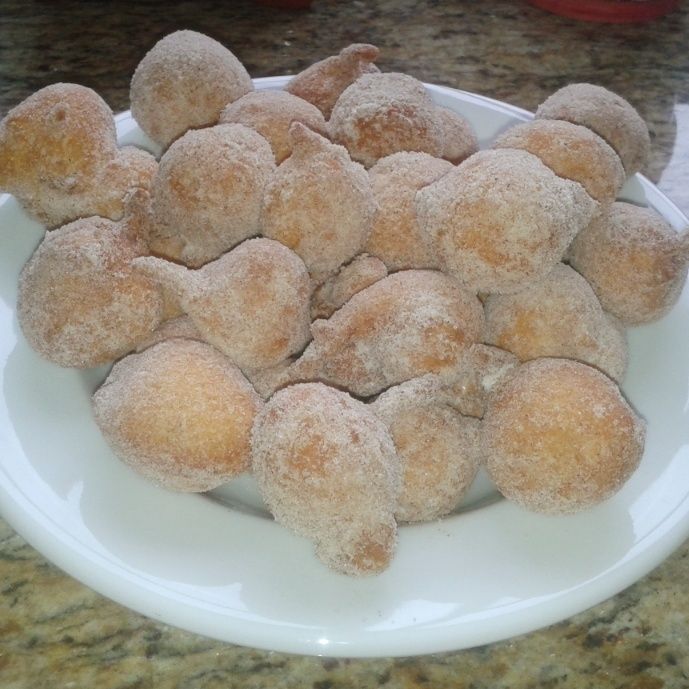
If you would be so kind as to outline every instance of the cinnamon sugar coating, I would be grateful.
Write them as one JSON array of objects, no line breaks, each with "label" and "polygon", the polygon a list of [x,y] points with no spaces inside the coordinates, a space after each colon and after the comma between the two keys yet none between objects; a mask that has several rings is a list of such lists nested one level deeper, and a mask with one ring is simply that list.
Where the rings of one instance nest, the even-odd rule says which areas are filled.
[{"label": "cinnamon sugar coating", "polygon": [[221,112],[220,123],[239,123],[254,129],[266,139],[271,146],[277,165],[291,154],[292,149],[288,134],[291,123],[297,121],[325,137],[327,130],[327,124],[320,110],[310,103],[285,91],[273,91],[265,90],[251,92],[230,104]]},{"label": "cinnamon sugar coating", "polygon": [[461,162],[479,150],[479,145],[477,137],[469,121],[460,114],[447,107],[436,105],[435,115],[441,130],[442,150],[439,156],[455,165]]},{"label": "cinnamon sugar coating", "polygon": [[436,181],[453,169],[452,163],[425,153],[411,152],[399,152],[381,159],[368,171],[372,188],[378,207],[365,248],[368,253],[381,259],[390,270],[418,268],[438,268],[438,262],[429,239],[425,237],[417,219],[414,199],[418,190]]},{"label": "cinnamon sugar coating", "polygon": [[573,267],[588,280],[604,308],[626,325],[636,325],[654,321],[667,314],[678,299],[686,281],[689,262],[689,231],[677,232],[666,220],[653,210],[622,202],[616,202],[607,208],[576,237],[568,252],[568,259]]},{"label": "cinnamon sugar coating", "polygon": [[586,83],[575,83],[561,88],[545,100],[537,109],[536,118],[563,120],[587,127],[604,139],[619,155],[627,175],[631,175],[638,171],[647,163],[650,153],[650,137],[647,125],[632,105],[620,96],[600,86]]},{"label": "cinnamon sugar coating", "polygon": [[183,310],[190,318],[204,340],[215,346],[242,369],[252,370],[274,366],[302,349],[309,339],[309,312],[311,285],[305,266],[298,256],[281,244],[272,240],[259,238],[250,240],[200,269],[192,270],[156,257],[139,258],[134,263],[136,268],[175,292]]},{"label": "cinnamon sugar coating", "polygon": [[492,293],[517,292],[548,273],[562,257],[573,237],[590,222],[598,206],[580,184],[559,178],[534,155],[521,150],[497,149],[478,152],[436,182],[420,190],[415,202],[421,228],[436,248],[441,268],[457,277],[470,291]]},{"label": "cinnamon sugar coating", "polygon": [[484,449],[484,464],[490,476],[504,496],[533,511],[548,513],[571,513],[581,511],[605,500],[619,490],[637,466],[643,453],[645,425],[625,401],[616,385],[606,376],[593,368],[577,362],[560,359],[539,359],[523,364],[493,395],[482,424],[482,441]]},{"label": "cinnamon sugar coating", "polygon": [[250,434],[254,419],[261,406],[260,399],[238,368],[214,348],[206,344],[188,339],[169,339],[123,359],[114,366],[109,376],[92,398],[96,422],[118,458],[145,477],[168,489],[189,492],[210,490],[248,470],[250,461]]},{"label": "cinnamon sugar coating", "polygon": [[129,203],[127,216],[118,222],[96,217],[80,219],[47,234],[20,273],[17,309],[19,324],[30,346],[48,360],[65,367],[87,368],[108,363],[133,350],[141,340],[150,335],[161,321],[163,308],[162,296],[155,282],[132,269],[131,261],[147,251],[140,226],[144,192],[139,192]]},{"label": "cinnamon sugar coating", "polygon": [[558,176],[580,183],[593,198],[602,203],[612,203],[625,182],[626,174],[619,156],[603,139],[588,128],[560,120],[537,119],[530,122],[522,123],[510,128],[494,142],[493,148],[513,148],[525,150],[535,155]]},{"label": "cinnamon sugar coating", "polygon": [[303,259],[315,282],[321,283],[362,250],[368,235],[376,206],[366,171],[358,164],[353,162],[344,148],[331,142],[296,121],[290,126],[289,134],[294,153],[280,165],[268,184],[264,196],[261,217],[262,235],[281,242],[294,251]]},{"label": "cinnamon sugar coating", "polygon": [[435,105],[426,91],[423,83],[408,75],[399,73],[364,74],[343,92],[334,107],[329,122],[330,133],[334,142],[344,145],[353,159],[371,168],[379,159],[400,151],[422,151],[439,158],[443,149],[443,130],[436,116]]},{"label": "cinnamon sugar coating", "polygon": [[545,357],[553,357],[573,359],[596,367],[618,382],[624,378],[627,362],[627,349],[624,331],[617,326],[603,310],[600,303],[586,279],[566,264],[558,264],[545,278],[514,294],[489,296],[484,305],[486,320],[486,341],[513,353],[523,361]]},{"label": "cinnamon sugar coating", "polygon": [[378,258],[364,254],[359,254],[348,264],[340,268],[339,272],[317,287],[312,296],[311,309],[311,319],[328,318],[355,294],[387,276],[388,272],[384,263]]},{"label": "cinnamon sugar coating", "polygon": [[293,77],[286,86],[286,91],[305,100],[318,108],[326,119],[330,119],[332,110],[338,98],[345,89],[362,75],[368,73],[375,73],[379,71],[373,63],[378,57],[379,51],[377,47],[369,44],[352,44],[342,49],[338,55],[329,57],[315,63]]},{"label": "cinnamon sugar coating", "polygon": [[345,393],[318,383],[289,386],[274,395],[257,417],[252,436],[252,466],[263,498],[277,521],[314,542],[318,558],[337,572],[359,576],[379,573],[389,566],[396,544],[396,524],[393,516],[400,486],[400,464],[385,426],[368,408]]},{"label": "cinnamon sugar coating", "polygon": [[40,89],[10,111],[0,123],[0,190],[13,194],[30,214],[50,229],[83,217],[99,216],[117,220],[123,216],[125,195],[137,188],[150,189],[151,180],[157,168],[156,160],[147,152],[130,147],[118,149],[113,113],[101,97],[90,89],[76,84],[58,83]]},{"label": "cinnamon sugar coating", "polygon": [[446,515],[454,510],[473,481],[478,470],[480,454],[479,440],[480,420],[462,415],[443,401],[434,374],[404,382],[382,393],[369,407],[387,426],[402,466],[402,487],[395,514],[398,521],[411,522],[431,521]]},{"label": "cinnamon sugar coating", "polygon": [[198,267],[214,259],[243,240],[259,233],[259,216],[264,190],[275,168],[272,152],[266,140],[253,130],[240,124],[224,124],[200,130],[190,131],[175,142],[161,158],[159,169],[153,184],[153,232],[150,243],[152,252],[193,267]]},{"label": "cinnamon sugar coating", "polygon": [[215,124],[225,106],[254,89],[251,78],[239,60],[225,47],[210,37],[194,31],[183,30],[169,34],[155,44],[139,63],[131,80],[130,97],[132,114],[143,131],[153,140],[165,148],[188,130]]},{"label": "cinnamon sugar coating", "polygon": [[454,369],[470,346],[482,337],[484,325],[483,309],[478,299],[466,291],[454,280],[439,272],[411,270],[392,274],[356,294],[327,320],[314,321],[311,326],[313,341],[288,371],[292,381],[318,380],[344,388],[356,395],[365,396],[373,395],[390,386],[427,373],[441,373]]}]

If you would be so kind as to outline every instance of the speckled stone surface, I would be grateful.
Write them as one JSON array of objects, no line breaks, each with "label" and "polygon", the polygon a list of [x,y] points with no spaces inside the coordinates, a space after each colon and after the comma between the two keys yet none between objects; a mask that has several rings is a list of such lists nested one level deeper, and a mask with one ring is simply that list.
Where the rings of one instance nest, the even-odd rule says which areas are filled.
[{"label": "speckled stone surface", "polygon": [[[484,94],[532,110],[553,90],[571,81],[591,81],[608,87],[632,101],[650,125],[654,153],[645,173],[688,214],[689,204],[689,6],[649,25],[610,26],[580,23],[546,14],[518,0],[461,2],[315,0],[310,12],[280,12],[246,2],[27,2],[0,0],[0,116],[39,87],[58,81],[75,81],[93,87],[117,110],[128,108],[128,80],[138,60],[158,38],[181,27],[203,31],[230,46],[254,76],[293,73],[350,42],[373,42],[382,49],[381,68],[408,72],[422,79]],[[190,689],[287,688],[337,689],[347,687],[482,689],[560,688],[565,689],[669,689],[689,687],[689,543],[682,547],[651,574],[613,599],[555,626],[508,641],[466,651],[405,659],[345,660],[300,657],[230,646],[169,627],[118,606],[59,572],[0,519],[0,685],[1,689],[122,688]]]}]

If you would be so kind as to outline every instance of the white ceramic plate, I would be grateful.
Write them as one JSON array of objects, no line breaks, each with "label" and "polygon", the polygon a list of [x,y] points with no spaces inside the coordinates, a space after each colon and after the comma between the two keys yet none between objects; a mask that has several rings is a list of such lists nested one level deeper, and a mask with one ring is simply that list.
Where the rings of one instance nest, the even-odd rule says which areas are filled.
[{"label": "white ceramic plate", "polygon": [[[0,202],[0,354],[2,385],[0,400],[0,506],[6,519],[36,548],[65,571],[105,595],[148,616],[205,635],[253,647],[332,656],[377,656],[422,654],[488,643],[557,622],[616,593],[656,566],[689,535],[688,391],[689,387],[689,294],[686,290],[674,311],[659,323],[630,331],[631,362],[625,392],[648,422],[647,447],[641,466],[621,492],[602,506],[573,517],[534,516],[503,500],[490,500],[491,488],[480,481],[460,513],[435,523],[402,527],[398,552],[389,570],[375,578],[353,579],[331,573],[315,559],[310,544],[275,524],[264,512],[249,480],[241,480],[212,496],[173,494],[145,482],[114,458],[92,421],[89,397],[105,374],[104,369],[83,372],[64,370],[43,361],[26,346],[14,316],[18,272],[43,234],[40,227],[25,216],[12,197],[2,196]],[[531,117],[526,112],[495,101],[443,87],[428,86],[435,99],[470,118],[484,146],[509,124]],[[678,229],[687,223],[680,212],[647,181],[638,176],[626,188],[623,196],[655,207]],[[127,113],[116,118],[121,141],[150,146]],[[257,79],[257,88],[280,88],[286,78]]]}]

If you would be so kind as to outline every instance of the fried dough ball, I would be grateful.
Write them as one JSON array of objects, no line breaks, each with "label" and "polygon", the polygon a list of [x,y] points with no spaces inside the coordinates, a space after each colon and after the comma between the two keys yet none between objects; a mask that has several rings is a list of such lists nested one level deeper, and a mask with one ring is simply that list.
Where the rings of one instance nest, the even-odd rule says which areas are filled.
[{"label": "fried dough ball", "polygon": [[309,339],[311,285],[305,266],[298,256],[278,242],[261,238],[246,241],[220,258],[198,270],[192,270],[156,257],[143,257],[134,262],[135,267],[176,292],[183,310],[191,319],[204,340],[215,346],[242,369],[251,370],[274,366],[302,349]]},{"label": "fried dough ball", "polygon": [[266,140],[252,129],[239,124],[225,124],[188,132],[173,144],[163,156],[153,186],[153,207],[154,231],[150,243],[152,252],[197,268],[214,259],[246,238],[259,233],[259,214],[265,186],[276,168],[272,152]]},{"label": "fried dough ball", "polygon": [[379,71],[373,63],[378,57],[379,51],[377,47],[367,44],[353,44],[343,48],[337,56],[331,56],[312,65],[292,78],[286,86],[286,91],[305,100],[318,108],[326,119],[330,119],[332,110],[337,100],[343,91],[363,74],[374,73]]},{"label": "fried dough ball", "polygon": [[489,296],[484,305],[486,320],[486,341],[513,353],[522,361],[546,357],[574,359],[598,368],[618,382],[624,378],[627,362],[627,348],[624,334],[603,310],[596,296],[585,278],[567,265],[558,264],[547,277],[514,294]]},{"label": "fried dough ball", "polygon": [[389,565],[396,543],[396,524],[393,516],[400,486],[400,464],[385,426],[368,408],[345,393],[318,383],[291,386],[276,393],[257,417],[252,436],[252,466],[263,498],[277,521],[314,542],[318,558],[336,572],[353,575],[367,575],[379,573]]},{"label": "fried dough ball", "polygon": [[424,238],[416,216],[414,198],[418,190],[436,181],[453,169],[452,163],[425,153],[411,152],[399,152],[381,159],[368,171],[374,196],[379,206],[365,248],[367,252],[381,259],[389,270],[420,268],[438,268],[437,260],[428,241]]},{"label": "fried dough ball", "polygon": [[155,282],[132,269],[131,260],[146,252],[139,223],[142,197],[146,193],[141,191],[129,203],[127,217],[118,222],[96,217],[80,219],[47,234],[20,274],[17,310],[19,324],[30,346],[42,356],[63,367],[87,368],[108,363],[133,350],[142,339],[150,335],[161,321],[163,306],[162,296]]},{"label": "fried dough ball", "polygon": [[420,190],[415,199],[420,225],[429,241],[434,243],[442,269],[452,274],[473,292],[500,293],[516,292],[548,273],[562,257],[567,247],[577,232],[588,224],[598,206],[580,184],[559,178],[535,156],[525,151],[509,149],[479,151],[436,182]]},{"label": "fried dough ball", "polygon": [[618,491],[637,466],[643,453],[645,425],[623,398],[618,388],[608,377],[591,367],[574,361],[559,359],[539,359],[522,365],[492,396],[482,427],[485,466],[490,476],[504,496],[533,511],[547,513],[571,513],[580,511],[603,501]]},{"label": "fried dough ball", "polygon": [[16,196],[25,210],[50,229],[82,217],[100,216],[119,221],[123,216],[125,195],[137,188],[150,189],[151,180],[157,168],[156,160],[147,152],[130,147],[118,149],[113,113],[100,96],[90,89],[74,84],[58,83],[39,90],[10,111],[0,123],[0,191],[6,191]]},{"label": "fried dough ball", "polygon": [[310,103],[285,91],[253,91],[227,106],[220,115],[220,123],[239,123],[254,129],[268,141],[278,164],[290,155],[292,150],[288,132],[292,122],[298,121],[325,137],[327,130],[327,124],[320,110]]},{"label": "fried dough ball", "polygon": [[329,122],[330,134],[334,142],[344,145],[348,150],[352,158],[368,167],[372,166],[381,158],[400,151],[422,151],[439,158],[443,150],[443,130],[436,116],[435,105],[426,91],[423,83],[408,75],[399,73],[364,74],[343,92],[334,107]]},{"label": "fried dough ball", "polygon": [[145,477],[168,489],[189,492],[210,490],[249,470],[251,428],[262,403],[239,369],[213,347],[190,339],[169,339],[153,346],[138,354],[129,355],[116,364],[106,380],[93,396],[93,407],[96,421],[105,438],[119,459]]},{"label": "fried dough ball", "polygon": [[631,175],[638,171],[647,163],[650,153],[650,139],[648,127],[633,106],[623,98],[603,87],[586,83],[575,83],[561,88],[549,97],[536,110],[536,118],[562,120],[587,127],[604,139],[619,155],[627,175]]},{"label": "fried dough ball", "polygon": [[291,365],[295,362],[295,357],[290,357],[277,364],[268,368],[254,369],[247,369],[245,374],[257,392],[264,400],[268,400],[277,390],[289,384],[290,382],[288,373]]},{"label": "fried dough ball", "polygon": [[292,381],[317,380],[342,387],[359,396],[371,396],[390,386],[427,373],[440,373],[455,368],[470,345],[478,341],[483,336],[483,309],[478,299],[466,291],[454,280],[439,272],[412,270],[392,274],[356,294],[328,320],[317,320],[311,326],[313,341],[289,371]]},{"label": "fried dough ball", "polygon": [[398,521],[413,522],[429,521],[445,516],[454,510],[474,479],[478,470],[480,453],[479,442],[480,420],[464,416],[438,399],[436,376],[430,375],[408,381],[385,391],[369,407],[384,422],[391,436],[403,468],[402,487],[395,514]]},{"label": "fried dough ball", "polygon": [[188,130],[215,124],[225,106],[254,89],[251,78],[242,64],[228,49],[208,36],[192,31],[185,30],[175,32],[164,37],[146,54],[137,67],[131,80],[130,95],[132,115],[145,133],[164,148]]},{"label": "fried dough ball", "polygon": [[329,317],[355,294],[387,276],[388,272],[384,263],[378,258],[364,254],[359,254],[350,263],[342,267],[337,274],[330,278],[316,289],[312,297],[311,310],[311,316],[312,320]]},{"label": "fried dough ball", "polygon": [[463,116],[449,108],[436,105],[435,114],[442,132],[442,150],[440,156],[455,165],[461,162],[479,150],[479,144],[475,133],[469,121]]},{"label": "fried dough ball", "polygon": [[289,135],[294,153],[280,165],[266,187],[261,216],[262,234],[281,242],[294,251],[303,259],[315,282],[320,283],[333,274],[345,263],[361,251],[369,232],[376,206],[365,169],[351,160],[345,149],[331,143],[299,122],[295,122],[290,126]]},{"label": "fried dough ball", "polygon": [[558,176],[580,183],[593,198],[602,203],[612,203],[625,182],[626,175],[619,156],[603,139],[588,128],[560,120],[537,119],[514,126],[501,135],[493,144],[493,148],[513,148],[525,150],[535,155]]},{"label": "fried dough ball", "polygon": [[679,233],[653,210],[617,201],[595,218],[593,222],[578,234],[568,252],[568,259],[573,267],[589,281],[603,307],[626,325],[636,325],[656,320],[667,314],[678,299],[686,280],[689,261],[689,231]]}]

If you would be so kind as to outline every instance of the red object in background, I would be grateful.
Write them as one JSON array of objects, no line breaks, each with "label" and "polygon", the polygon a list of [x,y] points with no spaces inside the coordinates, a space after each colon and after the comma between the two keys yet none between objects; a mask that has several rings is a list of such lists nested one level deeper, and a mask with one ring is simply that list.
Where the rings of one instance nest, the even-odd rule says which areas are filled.
[{"label": "red object in background", "polygon": [[533,5],[542,9],[564,16],[587,21],[614,23],[645,22],[662,16],[676,9],[679,4],[679,0],[527,0]]}]

